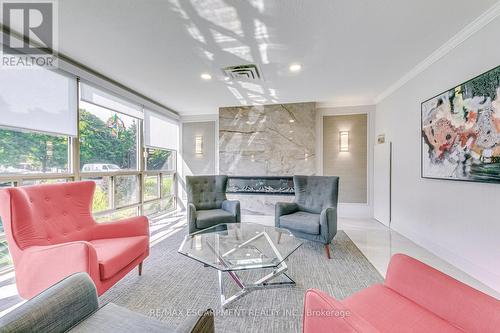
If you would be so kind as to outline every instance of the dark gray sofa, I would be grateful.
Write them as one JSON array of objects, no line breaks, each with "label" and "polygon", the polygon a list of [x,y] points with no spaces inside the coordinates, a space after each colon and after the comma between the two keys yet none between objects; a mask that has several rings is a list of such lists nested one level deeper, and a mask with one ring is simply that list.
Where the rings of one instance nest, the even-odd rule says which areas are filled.
[{"label": "dark gray sofa", "polygon": [[199,317],[194,316],[186,319],[180,327],[172,328],[161,322],[111,303],[99,308],[96,289],[90,277],[85,273],[75,273],[49,288],[6,315],[0,319],[0,333],[44,333],[83,332],[87,333],[118,332],[177,333],[214,333],[214,320],[212,311],[208,310]]},{"label": "dark gray sofa", "polygon": [[226,189],[228,180],[228,176],[222,175],[211,175],[209,176],[186,176],[186,189],[188,201],[187,213],[189,233],[191,233],[205,229],[220,223],[241,223],[240,202],[233,200],[227,200],[226,195]]},{"label": "dark gray sofa", "polygon": [[305,176],[297,175],[293,177],[295,192],[295,200],[291,203],[277,203],[275,207],[275,226],[281,228],[285,228],[291,231],[297,237],[325,244],[326,255],[330,259],[330,243],[337,232],[337,217],[338,187],[339,177],[315,176]]}]

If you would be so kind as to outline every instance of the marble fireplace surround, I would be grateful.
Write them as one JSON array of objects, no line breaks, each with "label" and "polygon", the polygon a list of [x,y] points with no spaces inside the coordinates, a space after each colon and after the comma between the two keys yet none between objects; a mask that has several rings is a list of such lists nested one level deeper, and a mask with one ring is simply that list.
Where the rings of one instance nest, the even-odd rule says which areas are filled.
[{"label": "marble fireplace surround", "polygon": [[230,176],[228,182],[227,189],[227,193],[244,194],[280,195],[294,195],[295,193],[293,177],[287,176]]},{"label": "marble fireplace surround", "polygon": [[[316,173],[316,102],[249,106],[225,107],[219,109],[219,173],[231,176],[291,176],[295,174],[312,175]],[[293,201],[293,195],[237,194],[229,194],[229,198],[241,200],[242,214],[257,215],[274,215],[274,203],[281,201]]]}]

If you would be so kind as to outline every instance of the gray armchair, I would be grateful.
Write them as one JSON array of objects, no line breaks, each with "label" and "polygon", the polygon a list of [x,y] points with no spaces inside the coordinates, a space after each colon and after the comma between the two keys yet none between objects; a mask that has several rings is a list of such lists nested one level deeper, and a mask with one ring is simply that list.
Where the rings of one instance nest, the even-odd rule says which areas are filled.
[{"label": "gray armchair", "polygon": [[277,203],[275,207],[275,223],[276,227],[288,229],[297,237],[325,244],[326,255],[330,259],[330,243],[337,232],[337,215],[338,189],[339,177],[309,176],[293,176],[295,191],[295,200],[291,203]]},{"label": "gray armchair", "polygon": [[7,314],[0,319],[0,332],[11,333],[17,332],[32,333],[42,332],[47,333],[79,332],[92,333],[126,332],[171,333],[211,333],[215,332],[213,312],[209,309],[200,316],[193,316],[184,321],[180,326],[174,329],[161,322],[119,306],[109,303],[99,308],[96,289],[91,279],[86,273],[80,272],[66,278],[41,293]]},{"label": "gray armchair", "polygon": [[235,200],[227,200],[226,195],[226,190],[228,177],[224,175],[217,175],[215,176],[186,176],[186,189],[188,201],[187,213],[189,233],[191,233],[205,229],[220,223],[241,223],[240,202]]}]

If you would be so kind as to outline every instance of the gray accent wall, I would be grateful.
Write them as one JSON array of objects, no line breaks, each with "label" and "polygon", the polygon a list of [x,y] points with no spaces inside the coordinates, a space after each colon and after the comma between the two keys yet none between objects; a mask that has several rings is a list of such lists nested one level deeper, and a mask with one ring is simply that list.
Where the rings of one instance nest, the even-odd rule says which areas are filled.
[{"label": "gray accent wall", "polygon": [[[344,203],[367,203],[367,114],[354,114],[352,115],[342,115],[324,116],[323,121],[323,174],[330,176],[340,176],[339,195],[339,202]],[[349,152],[343,152],[339,151],[339,131],[349,131]]]},{"label": "gray accent wall", "polygon": [[[216,145],[215,141],[216,137],[216,121],[207,121],[205,122],[186,122],[182,124],[182,154],[184,175],[199,175],[216,174]],[[203,136],[203,154],[195,154],[195,136]]]}]

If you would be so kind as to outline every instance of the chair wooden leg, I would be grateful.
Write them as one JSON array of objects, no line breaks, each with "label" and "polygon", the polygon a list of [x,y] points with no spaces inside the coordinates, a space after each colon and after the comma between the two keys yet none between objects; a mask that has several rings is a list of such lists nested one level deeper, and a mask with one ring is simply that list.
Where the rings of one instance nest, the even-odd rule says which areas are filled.
[{"label": "chair wooden leg", "polygon": [[140,264],[139,262],[138,269],[138,273],[140,277],[142,274],[142,272],[143,262],[141,262]]},{"label": "chair wooden leg", "polygon": [[328,259],[331,259],[330,252],[330,244],[326,244],[325,247],[325,251]]}]

